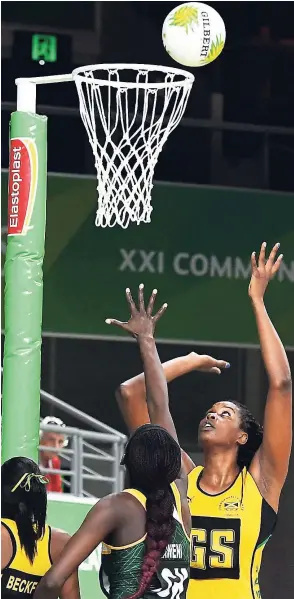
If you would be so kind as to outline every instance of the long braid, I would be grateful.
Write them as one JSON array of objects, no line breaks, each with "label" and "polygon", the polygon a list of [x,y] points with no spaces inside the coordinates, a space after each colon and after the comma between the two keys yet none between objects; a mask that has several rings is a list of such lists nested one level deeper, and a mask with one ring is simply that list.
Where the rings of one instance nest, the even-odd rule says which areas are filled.
[{"label": "long braid", "polygon": [[143,491],[146,496],[146,528],[145,551],[141,569],[141,577],[137,591],[126,599],[138,599],[143,596],[146,590],[150,585],[153,577],[156,572],[161,558],[175,529],[175,521],[173,517],[174,509],[174,498],[169,484],[174,481],[180,473],[181,459],[180,449],[176,441],[163,429],[154,425],[145,425],[136,431],[129,443],[126,453],[127,457],[125,462],[128,468],[130,479],[133,485]]},{"label": "long braid", "polygon": [[158,490],[150,493],[147,498],[146,509],[146,532],[147,534],[145,542],[146,550],[142,565],[141,573],[141,578],[138,590],[132,595],[127,599],[138,599],[144,595],[144,593],[149,586],[158,567],[160,559],[164,552],[168,544],[169,540],[175,529],[175,522],[173,516],[174,504],[172,495],[169,489],[164,490]]}]

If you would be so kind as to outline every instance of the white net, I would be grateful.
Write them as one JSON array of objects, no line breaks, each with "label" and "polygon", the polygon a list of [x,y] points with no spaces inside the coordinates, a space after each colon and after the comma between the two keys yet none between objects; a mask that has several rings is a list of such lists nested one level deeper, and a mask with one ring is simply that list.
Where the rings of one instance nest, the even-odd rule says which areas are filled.
[{"label": "white net", "polygon": [[131,223],[150,222],[152,209],[151,202],[151,194],[154,169],[163,146],[169,135],[176,127],[182,118],[194,79],[193,75],[183,70],[149,65],[94,65],[76,69],[73,73],[79,97],[81,116],[88,135],[94,156],[97,175],[98,207],[95,222],[96,226],[111,227],[117,224],[125,228]]}]

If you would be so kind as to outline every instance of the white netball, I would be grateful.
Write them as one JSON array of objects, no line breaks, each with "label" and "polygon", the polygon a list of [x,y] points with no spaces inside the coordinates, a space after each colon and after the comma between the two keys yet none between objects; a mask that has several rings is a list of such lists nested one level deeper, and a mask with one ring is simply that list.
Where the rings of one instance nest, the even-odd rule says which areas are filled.
[{"label": "white netball", "polygon": [[168,14],[164,22],[162,32],[163,43],[166,50],[171,57],[177,62],[185,66],[192,67],[199,67],[207,65],[216,59],[221,53],[225,44],[226,34],[224,22],[222,18],[216,10],[206,4],[198,2],[187,2],[176,7]]}]

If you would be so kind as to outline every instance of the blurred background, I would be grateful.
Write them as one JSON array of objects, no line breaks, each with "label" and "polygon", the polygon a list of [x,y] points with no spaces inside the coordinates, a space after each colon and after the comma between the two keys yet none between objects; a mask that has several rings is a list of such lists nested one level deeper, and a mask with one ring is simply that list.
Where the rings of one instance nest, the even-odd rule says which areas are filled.
[{"label": "blurred background", "polygon": [[[231,371],[216,379],[195,372],[170,384],[171,408],[182,445],[198,462],[202,459],[197,443],[198,420],[215,399],[236,399],[247,404],[255,416],[262,419],[267,383],[258,347],[254,322],[247,296],[249,255],[265,238],[270,245],[279,240],[286,260],[281,273],[268,292],[268,308],[286,346],[293,373],[294,365],[294,10],[292,2],[210,2],[224,19],[228,38],[221,57],[205,68],[192,69],[195,81],[183,120],[168,140],[156,166],[152,224],[126,229],[96,230],[94,226],[96,200],[94,158],[79,113],[77,94],[74,84],[40,86],[37,93],[38,113],[48,115],[48,172],[48,196],[44,293],[41,416],[59,417],[65,423],[69,446],[61,451],[65,435],[57,432],[58,422],[47,418],[41,442],[56,448],[43,468],[62,470],[62,491],[95,498],[121,486],[121,477],[118,462],[126,431],[115,401],[114,392],[119,383],[141,371],[141,362],[136,345],[106,328],[105,317],[125,318],[124,288],[144,282],[147,290],[158,287],[162,301],[169,302],[169,312],[158,329],[160,358],[164,361],[194,350],[230,361]],[[2,265],[6,246],[6,208],[10,113],[16,108],[15,77],[68,73],[80,65],[108,62],[131,62],[177,66],[165,52],[160,38],[163,19],[178,2],[2,2],[2,124],[1,137],[2,163]],[[276,599],[278,587],[281,599],[292,597],[294,585],[293,525],[294,465],[292,461],[281,505],[279,526],[272,542],[268,546],[261,575],[265,599]],[[102,433],[111,435],[107,440],[94,436]]]}]

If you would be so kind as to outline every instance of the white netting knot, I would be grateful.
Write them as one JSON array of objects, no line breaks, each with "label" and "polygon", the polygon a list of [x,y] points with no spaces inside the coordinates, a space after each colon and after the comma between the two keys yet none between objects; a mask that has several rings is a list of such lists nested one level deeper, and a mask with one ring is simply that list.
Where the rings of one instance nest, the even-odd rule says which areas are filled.
[{"label": "white netting knot", "polygon": [[178,124],[184,112],[194,78],[190,73],[177,69],[147,65],[94,65],[75,70],[73,74],[79,96],[81,116],[87,132],[94,156],[97,175],[98,207],[95,224],[102,227],[113,226],[117,223],[125,228],[132,222],[150,222],[152,208],[151,203],[151,194],[154,169],[163,146],[169,134]]}]

